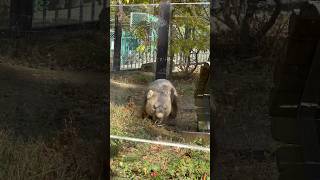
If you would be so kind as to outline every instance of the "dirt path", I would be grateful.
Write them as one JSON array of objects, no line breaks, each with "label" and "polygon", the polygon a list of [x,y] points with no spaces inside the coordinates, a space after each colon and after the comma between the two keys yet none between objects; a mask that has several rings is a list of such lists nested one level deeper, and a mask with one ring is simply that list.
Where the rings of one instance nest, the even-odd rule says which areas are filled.
[{"label": "dirt path", "polygon": [[[121,81],[119,77],[115,77],[117,78],[111,80],[111,86],[110,93],[111,97],[111,102],[115,102],[118,104],[124,105],[130,101],[134,102],[137,108],[137,112],[140,112],[144,97],[144,94],[148,83],[142,84]],[[178,98],[178,102],[179,112],[178,112],[176,128],[179,130],[192,131],[196,131],[197,129],[195,109],[193,96],[185,95],[180,93]],[[181,86],[185,85],[184,82],[175,82],[176,84],[180,83],[177,87],[178,91],[182,89]],[[130,74],[126,74],[121,76],[130,77]],[[137,74],[140,72],[132,72]],[[184,85],[180,85],[181,83]],[[136,114],[139,115],[139,113]]]},{"label": "dirt path", "polygon": [[105,94],[105,75],[96,73],[83,73],[56,71],[48,70],[34,69],[21,66],[15,66],[3,63],[0,63],[0,110],[0,128],[9,130],[22,137],[29,137],[48,136],[65,126],[65,121],[72,121],[72,125],[80,129],[84,136],[91,136],[99,125],[105,119],[103,105]]}]

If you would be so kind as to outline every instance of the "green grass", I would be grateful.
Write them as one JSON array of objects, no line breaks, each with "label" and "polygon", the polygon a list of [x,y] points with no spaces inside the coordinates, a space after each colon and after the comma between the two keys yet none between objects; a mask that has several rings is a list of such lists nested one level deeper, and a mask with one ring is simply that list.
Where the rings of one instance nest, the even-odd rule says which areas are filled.
[{"label": "green grass", "polygon": [[[117,140],[111,140],[111,160],[110,164],[111,168],[111,173],[114,178],[133,179],[202,179],[200,178],[210,179],[210,154],[205,152],[193,151],[186,149],[139,143]],[[140,106],[126,100],[126,96],[132,96],[136,95],[135,90],[124,89],[120,90],[117,89],[111,96],[110,110],[111,116],[111,134],[116,135],[125,136],[148,139],[154,139],[158,137],[165,141],[171,140],[175,142],[186,143],[184,137],[180,134],[166,129],[162,127],[155,127],[150,120],[139,118]],[[112,79],[118,82],[136,84],[146,84],[152,81],[152,76],[139,72],[130,72],[121,74],[113,74]],[[179,95],[193,97],[194,87],[193,81],[175,81]],[[200,138],[188,143],[206,146],[209,144],[203,141],[203,139]]]},{"label": "green grass", "polygon": [[146,72],[135,71],[133,72],[123,72],[115,74],[111,74],[111,79],[121,82],[126,83],[142,84],[145,85],[150,82],[154,80],[154,73]]},{"label": "green grass", "polygon": [[[114,176],[126,178],[141,179],[148,179],[152,178],[157,179],[199,179],[205,176],[209,179],[210,175],[210,156],[208,153],[183,149],[165,147],[157,145],[142,144],[138,144],[130,147],[127,147],[121,151],[122,152],[111,161],[111,168],[113,171]],[[153,172],[157,173],[152,176]]]}]

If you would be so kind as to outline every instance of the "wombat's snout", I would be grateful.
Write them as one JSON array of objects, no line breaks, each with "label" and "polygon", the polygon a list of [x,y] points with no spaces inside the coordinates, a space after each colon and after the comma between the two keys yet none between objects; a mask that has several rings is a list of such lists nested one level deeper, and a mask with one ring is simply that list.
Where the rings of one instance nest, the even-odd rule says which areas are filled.
[{"label": "wombat's snout", "polygon": [[164,115],[163,113],[156,113],[156,118],[161,119],[165,116]]}]

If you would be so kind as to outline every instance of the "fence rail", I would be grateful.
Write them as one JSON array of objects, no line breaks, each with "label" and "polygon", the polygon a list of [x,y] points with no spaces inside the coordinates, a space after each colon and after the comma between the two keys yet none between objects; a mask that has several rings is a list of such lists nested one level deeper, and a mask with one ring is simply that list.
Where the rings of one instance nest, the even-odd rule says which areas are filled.
[{"label": "fence rail", "polygon": [[[120,70],[127,70],[140,69],[143,64],[150,63],[156,63],[156,50],[155,52],[143,53],[138,53],[134,55],[127,57],[123,57],[122,55],[123,61],[121,61]],[[198,57],[197,64],[201,64],[209,61],[210,52],[208,51],[202,51],[198,53]],[[182,54],[175,54],[173,57],[174,66],[182,66],[188,63],[186,61]],[[194,53],[191,57],[190,65],[193,65],[197,63],[193,59],[195,59],[195,55]],[[111,56],[110,61],[113,62],[113,52],[112,50],[110,54]],[[170,57],[168,57],[168,62],[170,59]]]}]

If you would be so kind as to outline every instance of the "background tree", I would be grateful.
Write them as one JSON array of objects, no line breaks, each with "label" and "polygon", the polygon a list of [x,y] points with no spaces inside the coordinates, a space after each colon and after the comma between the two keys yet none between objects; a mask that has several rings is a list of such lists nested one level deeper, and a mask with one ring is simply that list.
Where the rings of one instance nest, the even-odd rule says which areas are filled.
[{"label": "background tree", "polygon": [[[173,65],[173,59],[179,55],[181,58],[181,62],[178,62],[178,68],[187,75],[192,73],[198,65],[198,54],[202,51],[208,51],[209,49],[210,24],[209,5],[173,5],[172,8],[170,24],[170,44],[169,49],[170,65]],[[139,53],[150,52],[150,47],[157,42],[150,39],[150,34],[154,29],[157,33],[159,22],[147,21],[141,21],[133,27],[123,26],[123,30],[130,32],[140,41],[140,45],[136,48]],[[145,8],[143,6],[136,8],[136,12],[140,12],[153,13],[154,16],[158,16],[159,12],[159,7],[147,6],[147,4],[161,2],[158,0],[154,1],[146,0],[123,0],[123,4],[146,4]],[[124,7],[124,13],[123,24],[129,24],[130,20],[130,12],[135,12],[135,7]],[[112,0],[112,4],[116,4],[116,0]],[[177,0],[176,1],[172,0],[171,2],[181,3]],[[199,2],[194,0],[189,2]]]},{"label": "background tree", "polygon": [[[178,66],[184,74],[184,75],[188,75],[192,74],[198,65],[198,55],[200,51],[208,51],[210,47],[209,39],[210,35],[210,24],[209,5],[179,5],[174,7],[172,13],[172,18],[170,52],[170,57],[172,60],[175,55],[180,55],[182,58],[182,62],[180,62]],[[197,2],[196,0],[191,2]]]}]

